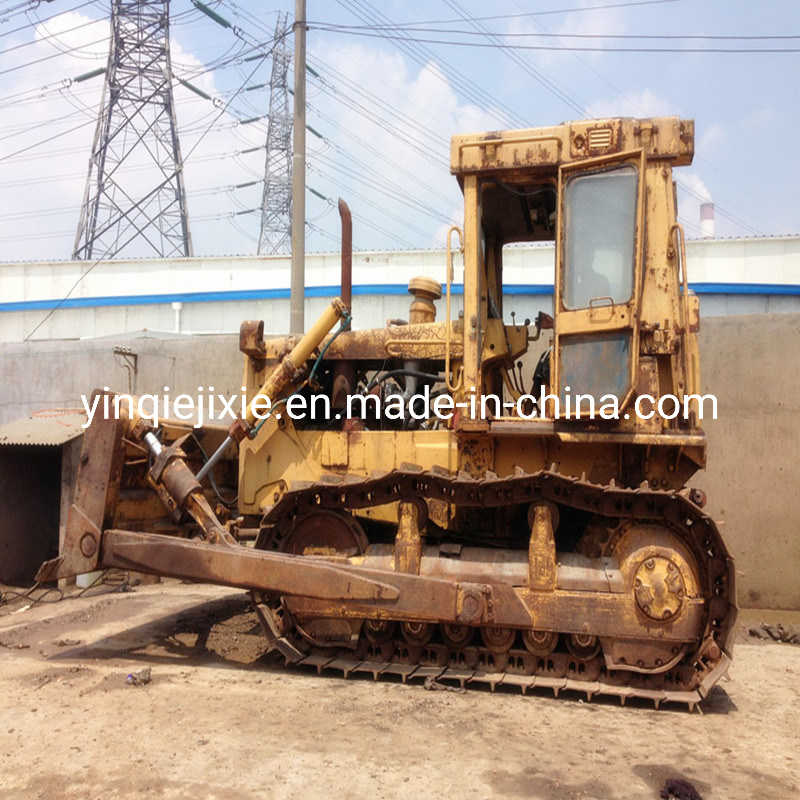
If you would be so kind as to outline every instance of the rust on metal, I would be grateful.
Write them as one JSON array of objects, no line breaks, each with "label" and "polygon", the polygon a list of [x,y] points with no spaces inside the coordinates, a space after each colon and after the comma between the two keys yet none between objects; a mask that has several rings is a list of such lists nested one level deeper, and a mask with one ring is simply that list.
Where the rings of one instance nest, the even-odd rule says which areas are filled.
[{"label": "rust on metal", "polygon": [[394,567],[396,571],[419,575],[422,554],[423,538],[420,528],[424,525],[427,514],[427,506],[416,502],[400,501],[398,511],[398,526],[395,540],[394,557]]},{"label": "rust on metal", "polygon": [[529,548],[529,560],[528,585],[531,590],[553,591],[556,587],[556,548],[554,534],[554,515],[551,511],[551,505],[544,503],[537,503],[531,507],[529,514],[531,529]]},{"label": "rust on metal", "polygon": [[[123,435],[127,418],[122,407],[119,420],[112,418],[98,418],[89,428],[84,436],[79,465],[79,479],[76,484],[76,491],[68,513],[62,552],[57,558],[43,564],[38,573],[37,580],[44,583],[62,576],[90,572],[97,568],[100,542],[103,529],[113,523],[124,458]],[[97,392],[92,397],[92,404],[96,400],[101,404],[108,395]]]},{"label": "rust on metal", "polygon": [[239,348],[240,352],[254,359],[261,359],[265,356],[264,331],[264,324],[263,320],[245,320],[240,324]]},{"label": "rust on metal", "polygon": [[[342,302],[349,313],[352,313],[352,216],[348,204],[340,197],[338,203],[338,210],[340,215],[342,228],[341,245],[341,277],[340,284]],[[346,328],[349,329],[350,323],[348,322]]]}]

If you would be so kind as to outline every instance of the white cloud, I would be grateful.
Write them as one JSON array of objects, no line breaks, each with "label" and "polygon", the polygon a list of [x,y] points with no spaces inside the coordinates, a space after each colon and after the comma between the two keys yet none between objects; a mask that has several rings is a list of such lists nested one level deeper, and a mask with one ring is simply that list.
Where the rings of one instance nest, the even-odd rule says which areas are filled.
[{"label": "white cloud", "polygon": [[682,173],[682,182],[689,188],[696,198],[699,203],[707,203],[712,202],[711,194],[705,184],[697,174],[692,172]]},{"label": "white cloud", "polygon": [[[69,258],[77,226],[96,114],[102,91],[102,76],[76,84],[72,79],[105,65],[107,55],[108,21],[94,21],[80,13],[68,12],[36,26],[32,39],[15,43],[25,45],[17,50],[7,49],[0,57],[0,68],[12,70],[0,85],[0,105],[4,110],[4,125],[0,138],[0,162],[2,166],[0,185],[0,242],[3,248],[3,259],[54,257]],[[26,62],[32,66],[20,69]]]},{"label": "white cloud", "polygon": [[[0,240],[4,261],[35,259],[66,259],[71,256],[85,189],[90,155],[103,89],[103,75],[75,83],[75,78],[107,65],[110,28],[108,19],[94,20],[77,12],[67,12],[36,25],[22,49],[0,52],[0,70],[15,68],[0,84],[0,106],[5,112],[0,137]],[[254,252],[255,245],[223,220],[206,219],[261,204],[261,187],[229,193],[220,188],[263,176],[264,152],[237,156],[235,152],[264,144],[267,133],[265,123],[235,127],[235,117],[176,82],[174,92],[188,198],[190,224],[196,253]],[[212,96],[218,95],[213,73],[204,71],[203,62],[173,39],[171,45],[174,72]],[[145,158],[131,162],[130,186],[132,191],[152,183]],[[258,234],[259,215],[255,214],[238,218],[251,234]],[[215,118],[220,117],[210,133],[204,133]]]},{"label": "white cloud", "polygon": [[[451,134],[494,129],[496,114],[462,101],[435,61],[419,67],[395,52],[357,45],[328,50],[323,56],[333,73],[320,72],[336,94],[316,93],[313,82],[309,85],[310,109],[308,120],[331,144],[321,144],[309,134],[309,185],[333,199],[343,195],[356,215],[354,236],[356,248],[390,248],[405,245],[441,247],[446,220],[462,223],[461,193],[449,170],[449,141]],[[101,75],[77,84],[69,80],[106,65],[110,23],[68,11],[35,28],[22,58],[17,54],[0,55],[0,69],[44,59],[38,65],[11,73],[14,79],[0,82],[0,98],[29,92],[15,103],[0,134],[0,159],[5,158],[0,185],[0,236],[5,260],[71,257],[104,82]],[[186,43],[173,37],[170,44],[174,74],[219,100],[215,105],[176,81],[174,91],[191,231],[196,254],[255,252],[260,213],[232,214],[261,206],[262,185],[233,190],[232,185],[263,179],[267,120],[241,125],[235,120],[266,114],[269,90],[238,95],[226,112],[222,107],[232,94],[220,92],[215,77]],[[309,195],[306,212],[329,236],[309,235],[309,250],[334,250],[338,248],[339,226],[337,214]],[[131,160],[131,191],[148,183],[148,170]],[[251,65],[241,63],[226,87],[245,80]],[[52,142],[16,152],[51,137]],[[263,65],[256,80],[269,79]]]},{"label": "white cloud", "polygon": [[645,89],[630,91],[612,98],[606,98],[595,101],[591,104],[590,109],[592,116],[599,118],[612,117],[648,117],[679,114],[679,110],[673,102],[661,97],[646,87]]},{"label": "white cloud", "polygon": [[[348,46],[324,53],[322,64],[317,64],[324,81],[335,95],[325,93],[316,98],[309,118],[320,118],[316,126],[339,146],[323,158],[309,157],[315,168],[314,183],[326,184],[329,197],[339,193],[349,202],[354,215],[354,247],[362,249],[400,247],[407,242],[422,247],[441,246],[449,218],[461,225],[461,204],[461,196],[456,181],[449,173],[449,141],[452,134],[494,129],[493,113],[462,102],[436,62],[412,70],[400,54],[359,46]],[[332,217],[326,226],[337,239],[338,222]],[[331,248],[335,243],[315,239],[311,246]],[[392,99],[388,106],[372,101],[376,97]],[[356,174],[357,178],[342,176],[341,168]],[[381,234],[376,227],[389,231],[392,235]]]},{"label": "white cloud", "polygon": [[[620,34],[625,32],[626,22],[622,8],[608,8],[599,11],[570,13],[561,18],[561,24],[551,28],[535,18],[517,18],[510,21],[508,33],[550,33],[562,38],[540,37],[525,38],[517,36],[505,37],[509,44],[529,44],[569,48],[579,48],[600,47],[612,41],[600,38],[584,39],[574,37],[591,35],[598,36],[605,34]],[[545,50],[535,51],[537,63],[543,67],[552,69],[555,74],[564,69],[566,64],[580,59],[589,64],[594,64],[602,60],[604,54],[600,51],[595,50],[579,53],[567,50]],[[587,7],[592,4],[581,2],[580,7]]]}]

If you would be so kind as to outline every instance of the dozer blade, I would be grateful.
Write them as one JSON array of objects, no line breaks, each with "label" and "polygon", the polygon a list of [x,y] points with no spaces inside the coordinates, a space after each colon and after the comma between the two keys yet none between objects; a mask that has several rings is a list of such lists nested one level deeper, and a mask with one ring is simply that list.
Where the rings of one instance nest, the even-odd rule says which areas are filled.
[{"label": "dozer blade", "polygon": [[64,538],[59,556],[42,564],[35,579],[42,583],[97,570],[102,530],[112,524],[122,470],[124,455],[123,437],[128,417],[121,408],[119,419],[98,417],[90,426],[84,435],[74,499],[69,509]]}]

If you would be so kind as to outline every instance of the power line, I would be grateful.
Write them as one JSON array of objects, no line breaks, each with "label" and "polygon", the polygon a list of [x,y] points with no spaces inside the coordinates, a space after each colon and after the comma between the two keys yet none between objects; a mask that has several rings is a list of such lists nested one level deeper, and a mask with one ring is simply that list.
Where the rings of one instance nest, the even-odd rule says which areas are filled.
[{"label": "power line", "polygon": [[[800,34],[737,35],[703,34],[624,34],[602,33],[563,33],[541,32],[505,32],[501,34],[503,38],[530,38],[596,40],[612,39],[617,40],[676,40],[749,41],[796,40],[800,39]],[[447,29],[428,27],[415,27],[408,25],[394,25],[390,26],[376,25],[345,25],[338,23],[331,23],[310,21],[308,25],[315,25],[339,32],[364,31],[395,33],[405,32],[476,36],[483,36],[487,33],[494,33],[487,28],[478,30],[456,29],[451,28]],[[479,18],[464,15],[457,21],[479,22]]]},{"label": "power line", "polygon": [[[192,69],[190,73],[191,78],[217,67],[243,61],[241,60],[258,49],[260,58],[266,57],[264,42],[258,42],[255,46],[240,39],[230,46],[223,56],[199,68]],[[36,89],[20,92],[5,98],[6,103],[17,106],[22,102],[41,102],[41,95],[58,93],[72,104],[73,100],[68,91],[76,79],[66,79],[56,84],[47,84]],[[0,160],[18,163],[26,160],[27,151],[39,149],[47,143],[55,141],[89,124],[90,118],[86,122],[42,139],[36,140],[13,152],[5,154]],[[53,118],[48,122],[66,121],[86,112],[88,107],[81,103],[82,108],[76,107],[76,112]],[[19,135],[33,131],[36,125],[12,126],[11,131]],[[92,21],[68,28],[65,32],[75,30],[93,24]],[[184,132],[199,129],[199,121],[195,121],[190,128],[185,128]],[[37,213],[37,217],[43,214],[51,215],[60,211],[47,210]],[[49,155],[63,156],[68,150],[62,149]],[[80,151],[84,148],[69,148],[69,151]],[[14,215],[17,219],[27,215],[22,213]],[[55,38],[54,34],[46,33],[48,39]],[[17,184],[28,185],[32,182],[28,180]],[[41,149],[35,158],[42,157]],[[210,116],[215,112],[211,111],[205,117]],[[131,170],[121,170],[122,173]],[[89,108],[93,118],[94,114]],[[187,101],[182,101],[182,106]],[[194,14],[194,8],[190,13]]]},{"label": "power line", "polygon": [[[57,86],[59,87],[55,87],[60,91],[62,91],[62,86]],[[387,129],[389,130],[393,129],[389,125]],[[206,69],[200,71],[207,71],[207,67]],[[432,134],[434,132],[428,132]],[[441,162],[436,162],[439,163]]]},{"label": "power line", "polygon": [[[580,13],[627,7],[657,5],[674,2],[678,0],[635,0],[631,2],[622,2],[589,6],[575,7],[527,12],[476,17],[471,17],[471,20],[482,21],[509,20],[513,19],[572,13]],[[450,24],[460,22],[462,18],[457,19],[435,20],[427,20],[416,23],[412,22],[403,23],[404,26],[423,25]],[[392,28],[388,24],[386,28]]]},{"label": "power line", "polygon": [[[67,181],[85,177],[85,171],[62,174],[48,174],[39,178],[28,177],[0,182],[0,188],[12,188],[22,186],[29,186]],[[212,153],[207,155],[193,158],[192,163],[220,160],[233,157],[240,151],[232,150]],[[82,146],[52,152],[45,154],[50,156],[67,155],[78,152],[85,152],[86,147]],[[150,168],[145,164],[126,167],[125,171],[140,172]],[[187,195],[194,196],[198,192],[188,191]],[[217,187],[222,190],[226,187]],[[31,211],[32,215],[38,212]]]},{"label": "power line", "polygon": [[[789,221],[789,217],[785,215],[785,209],[779,209],[774,204],[755,193],[752,189],[745,186],[727,172],[703,155],[696,155],[695,160],[708,167],[710,167],[718,173],[733,186],[745,193],[749,200],[758,202],[756,203],[751,203],[749,209],[741,209],[741,205],[738,208],[752,215],[754,206],[761,210],[766,209],[771,209],[773,216],[772,222],[774,223],[774,217],[781,217],[781,221],[785,224],[787,229],[796,229],[797,224],[796,220]],[[761,221],[766,221],[763,216]]]},{"label": "power line", "polygon": [[[435,166],[441,165],[442,159],[437,157],[431,152],[430,139],[432,138],[442,149],[442,155],[446,150],[446,141],[442,137],[401,112],[396,107],[392,107],[368,91],[353,84],[353,91],[363,96],[367,104],[360,102],[335,85],[326,82],[321,85],[329,89],[330,95],[358,113],[361,117],[373,123],[382,130],[400,141]],[[378,113],[378,109],[401,124],[402,128],[392,124]]]},{"label": "power line", "polygon": [[[439,204],[430,200],[437,196],[442,202],[455,203],[455,198],[447,198],[430,185],[426,174],[431,171],[425,168],[415,173],[405,168],[404,156],[395,153],[407,152],[414,155],[408,162],[418,164],[417,154],[438,167],[446,165],[445,151],[449,137],[431,129],[437,127],[431,120],[436,117],[417,115],[408,102],[400,102],[394,97],[391,102],[384,101],[385,93],[381,88],[365,94],[364,85],[355,80],[350,83],[331,73],[326,85],[318,84],[324,93],[381,131],[393,135],[393,140],[410,149],[403,151],[390,146],[389,153],[395,155],[395,159],[387,158],[386,149],[380,149],[370,146],[370,134],[360,139],[329,116],[318,111],[318,117],[326,121],[329,127],[327,131],[345,145],[341,147],[326,137],[324,141],[336,151],[315,156],[320,167],[318,173],[327,178],[331,173],[341,175],[345,181],[355,181],[355,185],[379,190],[382,203],[396,203],[437,219],[445,215],[438,215],[431,206]],[[480,17],[467,17],[463,15],[452,20],[394,23],[383,24],[381,17],[374,17],[374,25],[348,25],[347,28],[369,30],[377,34],[385,32],[397,34],[397,38],[381,37],[401,50],[404,58],[415,60],[424,67],[433,59],[441,69],[441,73],[432,69],[430,73],[440,79],[444,77],[444,83],[462,97],[482,107],[499,112],[500,105],[492,95],[466,79],[459,80],[440,57],[441,48],[432,48],[416,42],[415,37],[432,30],[431,26],[440,24],[458,28],[459,23],[467,23],[526,17],[537,18],[549,14],[590,11],[606,8],[655,5],[675,0],[650,0],[650,2],[614,3],[581,8],[528,12]],[[245,55],[259,52],[265,48],[260,44],[251,44],[254,40],[253,30],[262,26],[257,18],[248,15],[232,2],[222,2],[218,5],[212,4],[214,8],[233,8],[235,14],[243,20],[240,36],[233,39],[234,43],[225,54],[214,58],[201,67],[189,63],[189,59],[184,59],[188,68],[179,72],[184,80],[193,80],[196,76],[218,69],[228,69],[233,65],[241,75]],[[191,125],[181,127],[181,133],[203,130],[205,124],[213,115],[212,130],[217,133],[229,127],[233,132],[233,143],[249,141],[257,131],[266,131],[266,119],[245,124],[248,120],[257,115],[259,109],[249,103],[248,98],[257,96],[237,92],[238,97],[229,106],[227,115],[221,116],[210,110],[198,119],[193,119]],[[616,41],[659,41],[667,42],[685,39],[689,41],[707,39],[711,41],[771,41],[770,37],[722,37],[714,39],[700,34],[685,38],[675,34],[637,36],[633,34],[604,36],[600,34],[572,35],[563,35],[547,32],[549,35],[537,35],[527,39],[522,36],[514,36],[503,40],[513,52],[515,44],[532,42],[555,43],[561,38],[567,43],[600,42],[605,39],[610,43]],[[396,190],[391,192],[391,181],[380,179],[384,167],[391,168],[396,175],[402,175],[411,180],[417,179],[420,190],[418,196]],[[51,97],[57,97],[56,92],[62,94],[69,103],[74,101],[77,113],[56,118],[66,123],[72,118],[77,119],[82,104],[83,90],[78,94],[77,87],[71,91],[60,84],[49,86],[48,91]],[[452,33],[456,39],[461,40],[483,37],[489,42],[487,34],[478,30],[462,30],[463,25],[456,31],[435,30],[433,38],[441,38]],[[240,200],[252,193],[224,187],[218,190],[227,194],[219,200],[229,207],[237,207],[246,210]],[[35,147],[36,158],[43,156],[45,143],[59,137],[51,137],[18,151],[19,155],[10,154],[10,163],[16,164],[28,160],[30,153],[24,152]],[[751,220],[748,213],[741,214],[741,218],[717,205],[718,216],[725,217],[742,229],[760,233],[758,229],[743,220]],[[258,175],[249,165],[251,158],[237,150],[228,154],[234,159],[229,168],[241,174],[240,169],[249,174]],[[354,14],[369,15],[370,4],[354,0],[343,0],[342,4]],[[236,222],[230,221],[231,226],[249,239],[254,238],[237,223],[245,224],[246,217],[241,220],[236,216]],[[208,100],[209,110],[215,102],[217,109],[228,92],[209,92],[215,95],[214,101]],[[382,159],[376,169],[376,163],[367,164],[363,157],[367,151]],[[31,95],[39,90],[26,90],[22,102],[40,102],[40,98]],[[217,189],[206,189],[187,193],[193,197],[214,193]],[[180,105],[195,103],[199,106],[201,100],[183,95]],[[200,14],[192,7],[188,20],[200,20]],[[559,48],[574,52],[578,58],[581,51],[589,47]],[[346,78],[354,74],[346,66],[341,69]],[[780,38],[787,40],[796,39],[800,37],[788,34]],[[577,103],[583,102],[566,91],[562,90]],[[508,109],[507,116],[517,118],[513,109]],[[422,124],[425,131],[412,127],[413,123]],[[70,151],[64,149],[52,154],[60,156]],[[200,83],[201,88],[209,90],[207,83]],[[322,236],[330,235],[315,226]],[[611,88],[621,94],[618,89],[606,81]],[[72,129],[61,132],[67,137]],[[399,115],[401,109],[406,112],[405,117]],[[512,127],[504,120],[503,127]],[[242,144],[241,151],[250,149]],[[676,52],[691,52],[684,48]],[[191,161],[200,161],[200,157],[194,157]],[[493,36],[502,36],[488,31]],[[383,137],[378,133],[378,142]],[[695,198],[704,199],[695,193]],[[198,51],[193,48],[192,55]],[[358,124],[353,127],[358,131]],[[326,130],[323,125],[320,130]]]},{"label": "power line", "polygon": [[[38,45],[45,42],[53,44],[50,40],[57,40],[58,36],[78,31],[93,25],[102,24],[105,20],[96,19],[92,19],[55,34],[46,33],[47,35],[32,39],[18,44],[12,47],[4,49],[2,53],[4,56],[20,49],[34,45]],[[75,48],[68,48],[66,52],[74,52]],[[99,41],[105,41],[106,37]],[[64,53],[66,51],[62,50],[60,52]]]},{"label": "power line", "polygon": [[455,0],[446,0],[447,4],[455,11],[462,14],[466,21],[470,21],[477,30],[477,33],[488,38],[493,44],[497,45],[506,56],[544,88],[581,116],[586,116],[585,103],[573,96],[566,90],[562,88],[553,80],[549,78],[541,71],[534,67],[515,52],[497,35],[482,23],[469,18],[461,5]]},{"label": "power line", "polygon": [[[431,61],[436,62],[444,74],[441,76],[436,70],[432,74],[449,88],[456,87],[461,95],[471,100],[495,117],[503,127],[524,127],[525,121],[511,108],[500,101],[495,94],[491,93],[476,85],[467,76],[444,59],[441,55],[418,43],[410,36],[391,39],[386,38],[422,68],[426,68]],[[363,21],[372,23],[376,18],[384,23],[393,24],[391,20],[371,4],[357,0],[338,0],[339,4]]]},{"label": "power line", "polygon": [[9,7],[8,9],[0,10],[0,15],[4,18],[0,21],[4,22],[16,15],[24,13],[29,9],[25,7],[35,5],[40,0],[25,0],[25,1],[14,6]]},{"label": "power line", "polygon": [[[0,76],[12,73],[22,69],[26,69],[32,66],[64,55],[62,51],[58,51],[26,63],[14,66],[0,71]],[[82,47],[90,47],[95,45],[104,43],[108,41],[108,37],[104,35],[104,37],[85,44]]]},{"label": "power line", "polygon": [[[97,4],[97,0],[87,0],[72,8],[60,11],[42,21],[46,22],[64,14],[74,12],[87,6],[93,6]],[[0,38],[4,38],[27,30],[31,27],[31,23],[27,22],[26,24],[13,29],[0,32]],[[39,4],[33,1],[28,4],[35,6]],[[18,13],[27,13],[27,9]],[[1,21],[3,22],[8,21],[8,17]]]},{"label": "power line", "polygon": [[[748,230],[752,233],[758,235],[764,235],[763,231],[748,223],[716,204],[715,205],[715,213],[728,219],[746,230]],[[679,188],[701,202],[708,202],[709,198],[693,189],[681,179],[677,179],[676,182]]]},{"label": "power line", "polygon": [[[629,96],[608,80],[605,76],[577,54],[573,53],[573,57],[608,86],[620,97],[625,100],[633,106],[638,108],[638,113],[643,116],[647,116],[647,113],[639,107],[637,101]],[[715,169],[733,183],[736,183],[726,172],[719,167],[715,165],[702,155],[698,155],[695,159],[710,166]],[[551,33],[542,23],[537,21],[536,24],[546,33]],[[717,205],[722,210],[720,215],[725,217],[725,210],[723,206]],[[514,0],[516,6],[522,9],[519,0]],[[745,190],[752,196],[754,196],[751,190]],[[590,116],[600,116],[594,113]]]},{"label": "power line", "polygon": [[[392,212],[384,205],[380,210],[383,217],[391,219],[403,225],[405,230],[412,231],[424,239],[431,235],[426,231],[424,231],[409,222],[406,217],[402,217]],[[342,189],[346,189],[352,196],[363,201],[367,206],[373,201],[369,198],[347,186],[339,180],[327,174],[326,178],[330,183]],[[312,166],[310,170],[322,174],[317,168]],[[397,195],[393,199],[398,200]]]},{"label": "power line", "polygon": [[[659,54],[666,53],[737,54],[788,54],[800,52],[800,47],[792,48],[722,48],[690,47],[683,48],[667,47],[627,47],[589,46],[579,47],[555,45],[539,45],[505,44],[501,48],[516,51],[581,52],[625,53]],[[380,28],[359,30],[347,29],[337,25],[317,24],[309,25],[309,29],[331,32],[366,38],[382,38],[387,40],[483,49],[495,49],[499,46],[495,43],[403,36]]]},{"label": "power line", "polygon": [[[393,233],[382,226],[361,215],[360,212],[352,211],[353,219],[387,237],[393,241],[409,249],[413,249],[414,245],[406,239]],[[310,189],[311,193],[316,195],[322,200],[333,206],[333,200],[320,193]],[[405,225],[407,225],[406,221],[400,220]]]},{"label": "power line", "polygon": [[[348,141],[358,145],[360,149],[371,153],[393,169],[395,174],[400,174],[430,194],[438,197],[440,201],[448,204],[452,204],[452,198],[437,190],[433,187],[427,177],[412,171],[372,145],[343,127],[333,119],[312,106],[310,108],[316,116],[325,121],[326,125],[330,126],[345,134]],[[363,161],[356,156],[347,148],[336,144],[326,138],[326,142],[330,143],[332,147],[346,159],[356,161],[364,165]]]},{"label": "power line", "polygon": [[[237,52],[231,56],[227,56],[236,45],[232,45],[224,56],[199,69],[192,70],[189,74],[193,78],[222,66],[226,66],[255,51],[263,51],[264,43],[259,42],[256,46],[242,41]],[[32,94],[37,95],[28,100],[39,102],[41,94],[59,92],[69,100],[65,93],[77,79],[66,79],[57,84],[49,84],[34,90],[29,90],[4,98],[6,104],[18,104],[22,96]],[[40,140],[35,141],[15,151],[0,157],[0,162],[14,159],[19,162],[27,159],[19,159],[18,156],[80,129],[92,121],[88,119],[78,125]],[[39,125],[32,125],[18,131],[18,135],[34,130]],[[50,121],[61,121],[75,117],[75,112]],[[197,128],[198,122],[195,122],[193,128],[186,128],[187,133]],[[178,16],[186,16],[185,13]],[[62,150],[59,155],[64,154]],[[214,112],[209,112],[208,116]]]},{"label": "power line", "polygon": [[[314,158],[330,168],[367,186],[381,190],[385,196],[411,209],[424,214],[431,218],[437,218],[440,223],[449,223],[449,217],[421,201],[416,197],[400,190],[388,181],[382,179],[373,172],[360,172],[348,166],[343,166],[325,155],[318,155]],[[370,168],[357,158],[351,158],[347,160],[354,161],[362,166],[366,171]]]},{"label": "power line", "polygon": [[62,131],[26,146],[6,155],[0,156],[0,162],[6,161],[20,154],[55,140],[66,134],[76,131],[90,124],[94,123],[94,119],[87,119],[66,131]]},{"label": "power line", "polygon": [[[100,257],[96,259],[76,280],[62,298],[25,337],[23,341],[28,341],[35,333],[69,298],[81,282],[100,264],[107,254],[107,252]],[[215,119],[193,145],[182,159],[180,166],[189,158],[213,127],[215,121],[221,117],[238,94],[242,92],[257,70],[260,65],[256,66],[241,85],[239,89],[227,103],[223,105]],[[128,242],[124,242],[122,246],[126,246]]]}]

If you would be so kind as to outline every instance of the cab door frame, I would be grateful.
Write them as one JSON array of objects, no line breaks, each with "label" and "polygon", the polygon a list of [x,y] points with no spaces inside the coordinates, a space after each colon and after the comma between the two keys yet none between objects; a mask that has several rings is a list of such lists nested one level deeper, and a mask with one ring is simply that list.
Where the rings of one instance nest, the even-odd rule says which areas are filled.
[{"label": "cab door frame", "polygon": [[[639,323],[643,277],[643,261],[645,250],[645,179],[646,157],[644,149],[638,149],[559,166],[559,200],[557,217],[556,266],[554,301],[554,343],[551,366],[551,392],[560,399],[563,395],[562,376],[564,371],[563,354],[564,340],[575,342],[569,338],[630,331],[628,383],[618,400],[620,413],[629,405],[634,395],[638,368],[639,336]],[[629,301],[616,304],[611,297],[592,298],[587,308],[573,309],[564,306],[566,224],[565,189],[569,180],[579,175],[600,174],[625,165],[634,166],[637,176],[636,212],[634,230],[634,248],[632,292]],[[575,412],[566,413],[563,406],[556,415],[555,403],[551,399],[548,404],[548,416],[560,419],[586,419],[588,415]],[[610,304],[593,303],[594,300],[611,300]],[[582,387],[570,387],[572,391],[580,392]]]}]

